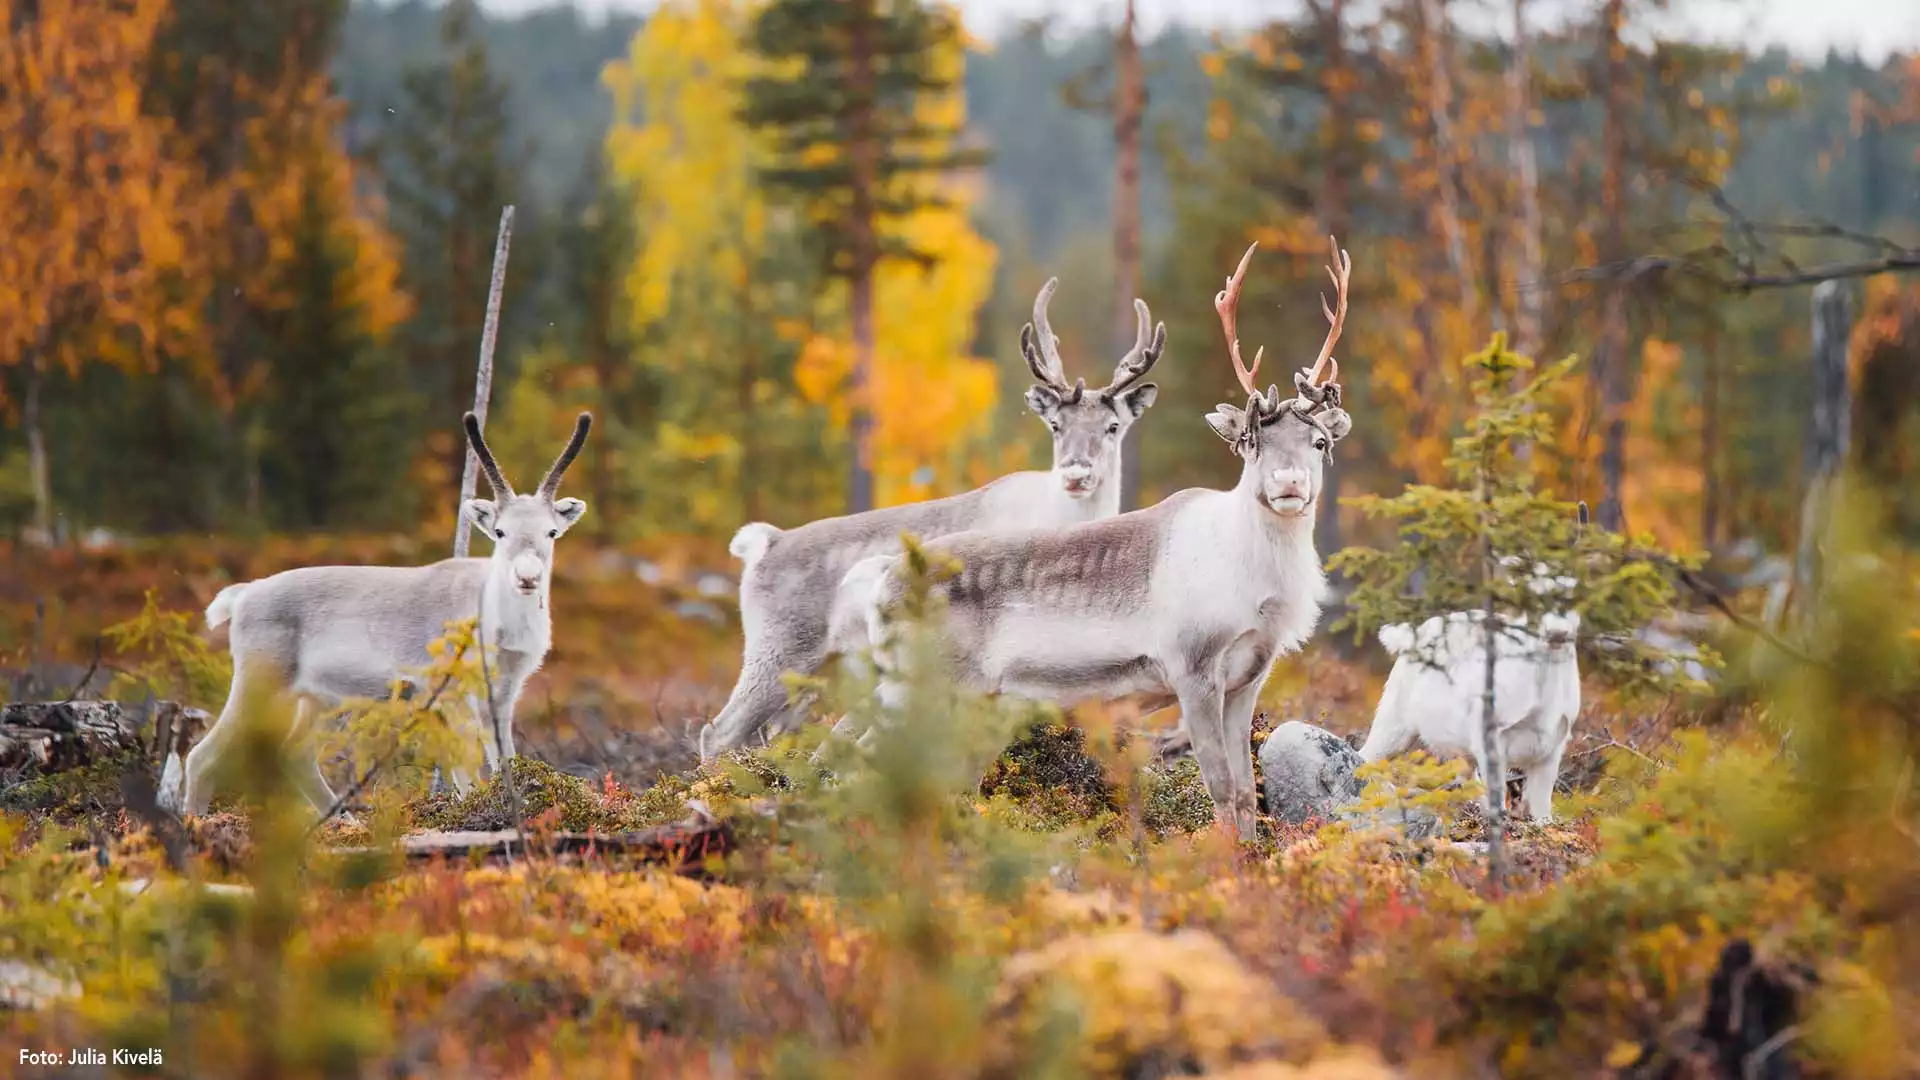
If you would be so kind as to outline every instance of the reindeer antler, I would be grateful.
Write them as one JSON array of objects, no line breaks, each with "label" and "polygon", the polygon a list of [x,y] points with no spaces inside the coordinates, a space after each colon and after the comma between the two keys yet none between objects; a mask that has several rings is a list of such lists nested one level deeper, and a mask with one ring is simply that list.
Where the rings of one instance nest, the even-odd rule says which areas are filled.
[{"label": "reindeer antler", "polygon": [[1084,381],[1071,386],[1067,383],[1062,362],[1058,352],[1058,340],[1051,330],[1046,310],[1058,283],[1057,277],[1048,279],[1037,294],[1033,309],[1033,321],[1023,327],[1021,334],[1021,347],[1030,369],[1038,381],[1070,400],[1076,400],[1084,390]]},{"label": "reindeer antler", "polygon": [[1257,350],[1252,367],[1248,367],[1242,362],[1237,332],[1237,307],[1243,278],[1257,245],[1257,241],[1247,249],[1234,273],[1226,282],[1225,288],[1216,294],[1214,305],[1219,316],[1228,342],[1228,351],[1240,384],[1251,397],[1259,395],[1256,379],[1263,355],[1263,348]]},{"label": "reindeer antler", "polygon": [[1331,327],[1312,368],[1308,373],[1308,383],[1315,388],[1338,382],[1338,365],[1332,354],[1334,347],[1341,335],[1348,306],[1348,289],[1351,265],[1347,252],[1340,248],[1335,237],[1329,236],[1330,248],[1333,254],[1334,264],[1325,268],[1336,286],[1337,308],[1329,308],[1322,293],[1320,306]]},{"label": "reindeer antler", "polygon": [[463,422],[469,443],[478,460],[487,479],[494,492],[496,500],[504,500],[515,494],[497,464],[484,439],[477,415],[470,410],[464,414]]},{"label": "reindeer antler", "polygon": [[592,422],[591,413],[583,412],[578,415],[574,431],[567,445],[543,478],[538,489],[539,495],[551,502],[556,494],[561,478],[577,456],[585,441]]},{"label": "reindeer antler", "polygon": [[1136,340],[1130,351],[1121,358],[1111,383],[1101,392],[1103,397],[1111,398],[1141,379],[1159,359],[1165,346],[1166,329],[1163,321],[1154,328],[1148,304],[1136,297],[1134,304],[1137,322]]}]

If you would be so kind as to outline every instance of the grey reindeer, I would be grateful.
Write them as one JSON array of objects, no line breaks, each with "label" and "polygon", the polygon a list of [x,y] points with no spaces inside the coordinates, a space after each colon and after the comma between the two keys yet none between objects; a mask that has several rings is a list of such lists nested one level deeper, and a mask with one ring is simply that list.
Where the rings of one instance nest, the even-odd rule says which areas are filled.
[{"label": "grey reindeer", "polygon": [[[311,747],[316,717],[346,699],[386,697],[393,679],[429,665],[428,644],[443,635],[446,623],[478,615],[489,652],[492,716],[486,700],[467,700],[469,715],[490,769],[514,755],[513,714],[525,681],[540,667],[551,645],[550,591],[556,540],[583,517],[588,505],[578,498],[555,498],[562,476],[583,447],[592,415],[580,413],[570,440],[532,494],[515,494],[493,458],[473,412],[464,416],[466,435],[494,492],[494,499],[469,499],[461,509],[468,523],[495,543],[490,558],[454,558],[419,567],[325,566],[294,569],[221,589],[205,612],[209,628],[231,621],[230,646],[235,671],[228,700],[218,720],[186,757],[183,787],[172,809],[203,814],[212,796],[209,775],[235,742],[242,708],[265,699],[294,705],[290,738],[303,748],[295,778],[308,800],[324,813],[335,801]],[[462,792],[471,784],[465,770],[455,770],[451,779]]]},{"label": "grey reindeer", "polygon": [[[1232,490],[1189,489],[1144,509],[1092,523],[953,535],[929,542],[928,550],[958,559],[960,572],[935,588],[947,608],[945,656],[964,686],[1067,706],[1087,701],[1128,699],[1149,712],[1177,703],[1220,823],[1252,837],[1255,807],[1250,738],[1255,702],[1277,657],[1299,650],[1315,628],[1328,587],[1312,536],[1331,446],[1350,432],[1332,352],[1345,322],[1350,261],[1335,243],[1332,276],[1338,294],[1337,309],[1323,308],[1331,327],[1314,364],[1294,376],[1295,396],[1283,400],[1274,386],[1261,394],[1255,382],[1262,354],[1243,366],[1236,331],[1237,305],[1252,246],[1215,301],[1247,407],[1220,404],[1205,420],[1242,460],[1241,479]],[[863,559],[843,580],[840,604],[865,609],[865,643],[873,647],[888,681],[897,679],[901,657],[890,655],[887,616],[904,592],[899,555]],[[900,684],[882,680],[882,701]]]},{"label": "grey reindeer", "polygon": [[1160,357],[1165,345],[1165,323],[1153,326],[1147,303],[1136,298],[1137,336],[1106,387],[1090,392],[1082,379],[1069,385],[1046,310],[1059,281],[1055,277],[1041,287],[1019,344],[1037,383],[1026,392],[1026,403],[1052,432],[1053,460],[1050,471],[1017,471],[974,490],[954,496],[816,521],[787,531],[759,521],[740,528],[729,548],[744,564],[740,593],[744,640],[741,673],[724,708],[698,735],[702,762],[798,723],[781,678],[783,672],[817,672],[828,658],[832,606],[841,577],[861,558],[900,551],[899,536],[908,531],[926,539],[968,530],[1058,525],[1110,518],[1119,512],[1122,441],[1128,428],[1154,403],[1158,387],[1140,381]]}]

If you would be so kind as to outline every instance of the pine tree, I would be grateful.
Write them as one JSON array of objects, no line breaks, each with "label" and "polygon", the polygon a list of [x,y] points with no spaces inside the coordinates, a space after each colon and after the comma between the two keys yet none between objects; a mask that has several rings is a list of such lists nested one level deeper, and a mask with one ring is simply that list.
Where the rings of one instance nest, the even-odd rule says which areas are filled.
[{"label": "pine tree", "polygon": [[[475,25],[480,16],[473,0],[452,0],[443,13],[440,35],[445,58],[407,71],[403,80],[403,100],[377,142],[395,226],[405,245],[407,274],[419,305],[404,334],[415,386],[429,412],[430,450],[440,457],[453,486],[457,487],[468,449],[440,419],[471,407],[497,225],[503,206],[514,201],[514,175],[508,164],[507,86],[493,71]],[[518,272],[509,276],[502,322],[502,358],[512,357],[516,325],[526,322],[510,317],[516,298],[532,295],[515,283],[539,279],[527,273],[524,245],[516,245],[514,264]]]},{"label": "pine tree", "polygon": [[962,34],[954,13],[913,0],[773,0],[756,15],[749,41],[773,70],[746,81],[743,114],[748,124],[774,134],[783,162],[765,173],[769,182],[798,196],[807,205],[816,228],[815,245],[825,273],[847,280],[854,355],[851,382],[849,512],[861,512],[874,506],[870,386],[874,352],[874,275],[883,259],[907,259],[929,264],[930,256],[903,240],[890,226],[912,211],[942,201],[927,180],[984,161],[984,154],[952,147],[959,130],[930,123],[916,106],[924,97],[950,92],[958,80],[933,63],[934,52]]}]

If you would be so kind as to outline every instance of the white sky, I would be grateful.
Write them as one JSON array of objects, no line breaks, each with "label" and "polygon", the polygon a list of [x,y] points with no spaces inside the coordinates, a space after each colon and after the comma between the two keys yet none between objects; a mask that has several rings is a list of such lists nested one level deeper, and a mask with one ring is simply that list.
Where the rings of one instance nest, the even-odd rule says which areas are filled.
[{"label": "white sky", "polygon": [[[1762,45],[1780,44],[1799,55],[1817,59],[1831,46],[1877,63],[1890,52],[1920,53],[1920,3],[1915,0],[1672,0],[1667,22],[1684,35]],[[1243,27],[1298,8],[1297,0],[1136,0],[1140,17],[1148,31],[1163,25],[1177,14],[1182,22],[1201,27]],[[1072,25],[1111,21],[1119,9],[1119,0],[957,0],[973,32],[990,36],[1017,18],[1051,14]],[[654,0],[573,0],[584,11],[628,10],[644,11],[654,6]],[[1481,18],[1467,17],[1474,24],[1499,18],[1502,26],[1511,5],[1505,0],[1466,0],[1463,9],[1479,6]],[[1553,23],[1552,9],[1575,10],[1591,7],[1591,0],[1534,0],[1535,18]],[[480,0],[489,11],[512,12],[543,6],[551,0]]]}]

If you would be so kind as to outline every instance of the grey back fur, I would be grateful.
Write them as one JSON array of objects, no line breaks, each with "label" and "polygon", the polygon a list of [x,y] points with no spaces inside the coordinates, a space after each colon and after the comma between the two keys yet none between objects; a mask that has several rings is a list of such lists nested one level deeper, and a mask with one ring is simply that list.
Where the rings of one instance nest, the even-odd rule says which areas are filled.
[{"label": "grey back fur", "polygon": [[741,674],[724,708],[699,734],[703,761],[791,725],[797,719],[780,676],[787,672],[813,673],[827,660],[839,582],[862,558],[899,552],[902,532],[932,538],[969,530],[1017,528],[1097,520],[1118,514],[1121,443],[1128,428],[1153,404],[1158,387],[1140,381],[1165,349],[1165,325],[1152,326],[1148,305],[1136,299],[1136,344],[1121,358],[1107,387],[1091,391],[1082,380],[1068,383],[1046,312],[1057,278],[1042,287],[1034,304],[1034,318],[1021,332],[1022,351],[1037,382],[1025,394],[1029,407],[1049,428],[1054,446],[1051,470],[1017,472],[956,496],[817,521],[787,531],[759,521],[739,529],[729,549],[745,563],[740,590],[744,642]]}]

